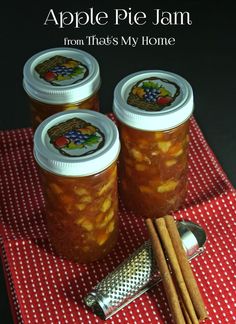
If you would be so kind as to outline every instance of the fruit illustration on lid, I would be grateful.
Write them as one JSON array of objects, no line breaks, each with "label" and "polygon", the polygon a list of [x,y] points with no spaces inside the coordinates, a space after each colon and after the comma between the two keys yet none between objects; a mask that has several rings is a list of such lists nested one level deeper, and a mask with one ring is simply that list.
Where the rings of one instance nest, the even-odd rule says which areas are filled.
[{"label": "fruit illustration on lid", "polygon": [[139,81],[132,87],[127,100],[128,104],[144,110],[151,111],[159,111],[168,106],[174,101],[179,94],[180,90],[179,86],[175,83],[168,80],[155,77],[150,77],[150,78]]},{"label": "fruit illustration on lid", "polygon": [[77,118],[73,118],[52,127],[48,130],[48,134],[50,139],[50,143],[62,154],[67,156],[76,157],[84,156],[93,153],[101,148],[104,144],[104,134],[95,126],[81,119]]},{"label": "fruit illustration on lid", "polygon": [[39,64],[35,68],[36,72],[38,73],[39,77],[46,81],[55,86],[68,85],[76,83],[84,79],[88,74],[88,68],[83,64],[81,62],[71,58],[67,58],[63,56],[57,55]]}]

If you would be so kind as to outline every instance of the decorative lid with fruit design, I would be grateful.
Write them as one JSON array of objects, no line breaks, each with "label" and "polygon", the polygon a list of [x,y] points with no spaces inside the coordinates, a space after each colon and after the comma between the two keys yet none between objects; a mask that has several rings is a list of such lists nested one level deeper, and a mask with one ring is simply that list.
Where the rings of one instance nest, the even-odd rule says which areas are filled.
[{"label": "decorative lid with fruit design", "polygon": [[87,76],[89,72],[87,67],[81,62],[77,60],[60,55],[56,55],[35,66],[35,70],[38,74],[38,76],[44,80],[52,85],[57,86],[69,85],[80,82]]},{"label": "decorative lid with fruit design", "polygon": [[113,122],[107,117],[100,113],[88,110],[82,110],[63,112],[54,115],[44,120],[37,129],[34,136],[34,155],[37,162],[43,169],[56,174],[67,176],[86,176],[95,174],[105,169],[117,159],[119,153],[120,147],[119,137],[117,128]]},{"label": "decorative lid with fruit design", "polygon": [[179,86],[175,83],[170,81],[155,77],[149,77],[149,78],[139,81],[133,86],[129,94],[127,101],[128,104],[141,109],[149,111],[160,111],[165,107],[171,105],[178,96],[180,94],[180,90]]},{"label": "decorative lid with fruit design", "polygon": [[54,48],[36,54],[29,59],[25,64],[23,73],[24,73],[23,85],[29,96],[41,102],[55,104],[62,104],[82,101],[94,94],[98,90],[101,81],[99,67],[98,63],[95,58],[88,53],[74,48]]},{"label": "decorative lid with fruit design", "polygon": [[158,131],[171,129],[179,125],[185,121],[191,116],[193,109],[193,92],[191,86],[185,79],[178,75],[173,73],[160,70],[149,70],[135,73],[128,76],[121,80],[117,85],[114,92],[113,110],[118,119],[122,122],[132,127],[143,130],[152,131]]},{"label": "decorative lid with fruit design", "polygon": [[74,157],[78,157],[88,155],[93,153],[104,145],[104,134],[95,126],[79,118],[75,117],[74,118],[67,120],[56,125],[51,127],[47,132],[50,139],[51,144],[62,154],[68,156]]}]

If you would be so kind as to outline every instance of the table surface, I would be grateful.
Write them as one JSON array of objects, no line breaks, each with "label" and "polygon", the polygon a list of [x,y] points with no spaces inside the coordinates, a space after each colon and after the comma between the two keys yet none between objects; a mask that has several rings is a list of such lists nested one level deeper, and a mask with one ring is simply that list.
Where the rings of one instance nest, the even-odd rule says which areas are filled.
[{"label": "table surface", "polygon": [[[61,29],[43,27],[43,21],[49,8],[41,4],[25,5],[21,3],[17,4],[12,8],[7,8],[7,3],[5,9],[12,13],[11,25],[6,14],[3,18],[3,25],[9,26],[2,31],[2,42],[8,50],[1,53],[3,63],[1,69],[3,77],[2,88],[4,94],[1,98],[1,104],[5,108],[1,110],[0,130],[21,128],[30,126],[30,118],[27,99],[22,86],[22,71],[25,61],[35,53],[46,48],[62,46],[64,37],[78,38],[95,33],[101,36],[108,35],[125,35],[176,36],[176,45],[172,47],[146,47],[138,46],[134,48],[126,46],[113,47],[109,46],[86,46],[82,48],[95,56],[99,62],[102,76],[101,97],[101,111],[105,113],[112,110],[113,89],[119,80],[128,74],[136,71],[148,69],[160,69],[172,71],[185,77],[193,86],[195,101],[195,108],[194,115],[207,141],[227,175],[231,183],[235,186],[236,182],[235,162],[236,158],[236,129],[235,124],[236,116],[234,104],[235,83],[234,74],[230,72],[234,66],[235,48],[232,41],[235,28],[232,10],[229,6],[216,4],[212,8],[210,4],[204,4],[204,11],[199,1],[189,1],[187,7],[177,8],[178,10],[188,10],[192,13],[193,26],[159,26],[155,29],[149,25],[131,27],[126,25],[117,26],[93,27],[95,29],[83,28],[79,31],[73,28]],[[11,323],[11,317],[3,272],[1,268],[0,277],[0,323]],[[122,5],[114,2],[109,7],[97,6],[96,9],[111,11]],[[149,9],[138,7],[147,12],[156,6],[155,1],[149,1]],[[79,6],[84,9],[89,7],[89,2],[82,1]],[[165,10],[177,9],[166,4]],[[131,8],[137,8],[137,4],[133,3]],[[9,67],[14,64],[14,70]],[[32,33],[28,32],[30,27]]]},{"label": "table surface", "polygon": [[[17,323],[43,322],[51,323],[64,321],[66,323],[74,322],[103,323],[100,319],[87,309],[83,301],[86,294],[103,278],[117,267],[123,260],[140,246],[148,238],[143,218],[126,209],[120,200],[119,216],[120,221],[118,242],[110,254],[101,260],[86,265],[75,263],[59,257],[53,250],[47,232],[45,221],[45,205],[37,167],[33,157],[32,130],[29,128],[0,132],[1,174],[2,183],[0,189],[2,198],[1,209],[1,249],[14,318]],[[236,196],[235,191],[205,140],[195,120],[191,117],[190,128],[190,137],[188,193],[184,203],[179,210],[173,214],[177,220],[189,220],[198,224],[205,229],[207,237],[206,252],[191,262],[194,273],[205,301],[211,323],[222,324],[236,320],[232,295],[234,291],[234,274],[233,257],[235,231],[234,220],[235,216]],[[112,324],[119,323],[155,322],[160,323],[171,320],[170,313],[161,284],[134,301],[123,310],[112,317],[108,322]]]}]

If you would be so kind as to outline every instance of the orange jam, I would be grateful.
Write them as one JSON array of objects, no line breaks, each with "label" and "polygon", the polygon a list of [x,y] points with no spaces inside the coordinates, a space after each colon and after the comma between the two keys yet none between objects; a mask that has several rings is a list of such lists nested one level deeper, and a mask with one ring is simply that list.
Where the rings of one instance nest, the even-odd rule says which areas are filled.
[{"label": "orange jam", "polygon": [[191,86],[185,79],[173,73],[159,70],[137,72],[128,76],[119,82],[115,89],[113,106],[115,114],[119,122],[119,127],[121,142],[121,150],[119,167],[120,179],[120,193],[126,206],[142,217],[160,217],[178,209],[185,199],[187,190],[188,166],[189,119],[193,110],[193,95]]},{"label": "orange jam", "polygon": [[42,121],[48,117],[52,115],[63,111],[79,109],[87,109],[97,111],[99,111],[99,97],[98,93],[95,93],[94,95],[87,99],[81,102],[62,104],[58,105],[60,104],[55,105],[43,103],[39,101],[32,99],[30,99],[30,106],[31,112],[32,126],[34,130],[35,130]]},{"label": "orange jam", "polygon": [[111,120],[101,113],[83,109],[75,111],[70,111],[59,113],[45,119],[36,130],[34,137],[34,155],[40,171],[45,202],[45,214],[47,227],[50,240],[57,254],[80,263],[85,263],[97,260],[108,254],[116,243],[118,231],[118,220],[117,211],[118,207],[117,190],[117,167],[116,163],[120,148],[120,144],[117,127]]},{"label": "orange jam", "polygon": [[186,195],[187,185],[187,157],[189,136],[188,135],[189,121],[169,131],[160,131],[154,132],[142,131],[131,128],[121,123],[119,126],[122,150],[120,157],[121,194],[126,206],[132,209],[144,217],[156,217],[166,215],[172,210],[178,209],[181,205]]},{"label": "orange jam", "polygon": [[117,170],[116,163],[114,163],[105,170],[97,174],[84,177],[66,177],[60,176],[44,171],[42,173],[42,182],[46,205],[46,218],[49,235],[56,252],[70,259],[81,262],[90,262],[101,258],[111,251],[115,244],[117,239],[118,229],[117,206]]},{"label": "orange jam", "polygon": [[25,63],[23,85],[26,92],[30,100],[31,113],[32,117],[32,126],[34,130],[46,118],[56,113],[67,110],[84,109],[99,111],[99,96],[98,92],[101,84],[100,71],[97,60],[87,52],[73,48],[68,48],[55,48],[46,50],[38,53],[33,56]]}]

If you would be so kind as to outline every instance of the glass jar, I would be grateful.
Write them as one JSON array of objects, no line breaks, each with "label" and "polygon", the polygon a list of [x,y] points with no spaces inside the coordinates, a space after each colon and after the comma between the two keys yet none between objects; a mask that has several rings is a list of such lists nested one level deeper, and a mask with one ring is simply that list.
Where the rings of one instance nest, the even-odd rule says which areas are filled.
[{"label": "glass jar", "polygon": [[159,217],[178,209],[185,199],[187,190],[189,126],[189,119],[193,110],[193,93],[190,84],[183,78],[173,73],[159,70],[150,70],[131,74],[119,82],[114,91],[114,112],[119,122],[119,127],[121,143],[120,166],[120,192],[125,205],[143,217]]},{"label": "glass jar", "polygon": [[24,74],[23,85],[25,90],[29,97],[32,120],[32,126],[34,130],[46,118],[56,113],[67,110],[80,109],[90,109],[95,111],[99,111],[99,97],[98,93],[101,83],[99,66],[97,60],[91,55],[84,51],[72,48],[59,48],[49,49],[38,53],[31,57],[25,64],[23,74]]},{"label": "glass jar", "polygon": [[50,239],[55,251],[60,255],[80,263],[87,263],[101,258],[111,251],[117,241],[118,227],[117,211],[118,207],[117,194],[117,169],[116,162],[120,148],[118,131],[114,123],[103,114],[82,109],[75,111],[61,112],[44,120],[37,129],[34,136],[34,153],[35,159],[39,166],[46,206],[46,222]]}]

